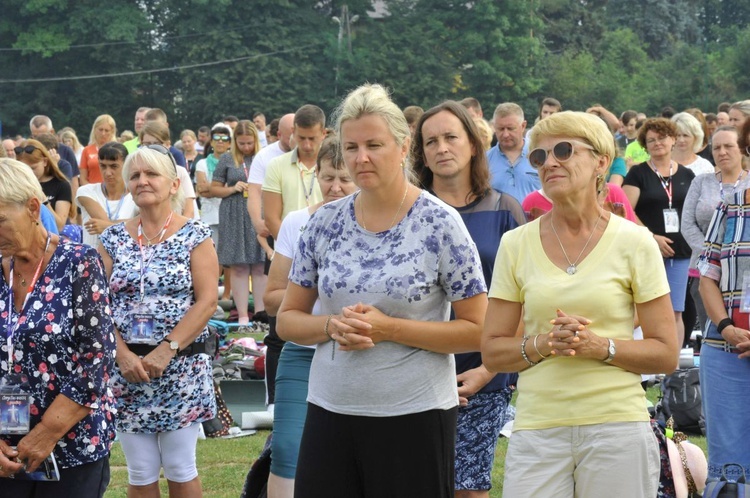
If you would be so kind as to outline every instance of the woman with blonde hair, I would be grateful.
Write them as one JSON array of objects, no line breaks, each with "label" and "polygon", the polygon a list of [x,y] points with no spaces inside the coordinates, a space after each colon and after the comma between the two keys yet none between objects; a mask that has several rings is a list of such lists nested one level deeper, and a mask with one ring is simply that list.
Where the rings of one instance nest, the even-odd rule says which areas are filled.
[{"label": "woman with blonde hair", "polygon": [[696,154],[705,148],[706,141],[703,128],[699,120],[687,112],[682,112],[674,115],[671,119],[675,124],[677,128],[677,135],[672,153],[672,158],[678,163],[693,171],[696,176],[708,173],[714,173],[714,166],[706,159]]},{"label": "woman with blonde hair", "polygon": [[79,165],[80,173],[80,186],[90,183],[102,183],[102,176],[98,164],[98,151],[100,147],[109,142],[116,140],[117,134],[117,130],[115,120],[109,114],[104,114],[97,117],[93,124],[89,139],[89,143],[82,151]]},{"label": "woman with blonde hair", "polygon": [[61,131],[59,138],[61,142],[72,149],[75,155],[77,161],[80,165],[83,149],[84,148],[81,143],[80,143],[76,134],[72,129]]},{"label": "woman with blonde hair", "polygon": [[177,173],[179,167],[163,144],[145,145],[128,155],[122,173],[140,213],[128,221],[107,228],[101,236],[100,251],[108,277],[112,312],[117,338],[116,370],[110,381],[117,403],[116,429],[125,455],[129,478],[128,497],[159,497],[158,482],[162,468],[172,497],[201,497],[201,486],[196,465],[195,450],[201,422],[212,419],[216,412],[210,358],[207,353],[205,342],[209,335],[206,322],[216,310],[218,267],[209,229],[203,222],[180,215],[183,195]]},{"label": "woman with blonde hair", "polygon": [[[139,135],[140,144],[143,146],[156,145],[160,145],[169,151],[171,144],[171,137],[169,129],[165,123],[158,121],[149,121],[143,127]],[[184,205],[180,213],[189,218],[198,218],[198,210],[196,200],[196,193],[187,171],[184,167],[178,165],[177,169],[177,173],[184,196]]]},{"label": "woman with blonde hair", "polygon": [[[616,150],[608,126],[596,116],[578,112],[560,112],[535,124],[530,137],[529,163],[538,170],[545,192],[553,202],[549,213],[503,236],[494,269],[482,343],[482,358],[489,371],[519,372],[517,412],[505,462],[504,495],[516,498],[546,496],[608,496],[615,490],[622,496],[654,497],[659,487],[659,447],[650,423],[640,373],[670,373],[677,365],[678,351],[667,281],[658,247],[648,230],[608,212],[598,203],[598,194],[604,186],[604,177]],[[643,332],[643,341],[632,340],[636,310]]]},{"label": "woman with blonde hair", "polygon": [[72,202],[72,189],[69,181],[58,167],[56,159],[52,157],[46,147],[37,140],[30,139],[23,142],[15,150],[17,159],[30,167],[41,185],[47,199],[46,203],[54,215],[58,229],[62,231],[67,222]]},{"label": "woman with blonde hair", "polygon": [[[477,351],[487,299],[480,256],[459,214],[434,196],[409,183],[405,163],[410,147],[410,131],[404,115],[381,85],[365,85],[351,92],[339,106],[337,126],[344,161],[360,193],[321,206],[302,231],[278,317],[278,332],[282,339],[304,345],[317,344],[310,371],[308,406],[296,474],[297,497],[425,496],[449,498],[454,496],[454,456],[458,397],[453,353]],[[316,299],[320,300],[320,314],[312,314]]]},{"label": "woman with blonde hair", "polygon": [[260,144],[257,128],[250,120],[241,120],[231,134],[227,125],[225,130],[220,130],[218,123],[212,130],[212,142],[228,140],[232,143],[229,152],[221,156],[213,174],[208,194],[213,197],[221,198],[219,209],[219,245],[218,254],[220,265],[230,268],[232,293],[238,314],[238,323],[243,327],[247,327],[250,321],[248,309],[249,289],[249,279],[252,275],[255,321],[261,321],[265,311],[263,300],[267,278],[264,274],[265,253],[259,242],[258,238],[247,211],[248,177],[252,160],[260,149]]}]

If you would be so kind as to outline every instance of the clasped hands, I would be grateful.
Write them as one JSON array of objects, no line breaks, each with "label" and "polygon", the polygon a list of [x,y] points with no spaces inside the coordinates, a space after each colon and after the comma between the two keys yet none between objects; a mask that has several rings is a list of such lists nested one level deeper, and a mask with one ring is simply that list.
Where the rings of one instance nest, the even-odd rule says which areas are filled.
[{"label": "clasped hands", "polygon": [[341,351],[352,351],[368,349],[385,340],[390,340],[390,334],[393,329],[393,318],[389,317],[373,306],[360,303],[355,305],[343,307],[340,315],[335,315],[331,318],[328,331],[333,340],[338,343]]},{"label": "clasped hands", "polygon": [[149,382],[154,379],[162,376],[164,371],[173,357],[173,351],[161,345],[142,358],[131,352],[122,353],[118,351],[116,358],[117,363],[123,377],[129,382],[137,383],[144,382]]},{"label": "clasped hands", "polygon": [[[591,321],[583,316],[569,315],[558,309],[556,318],[550,321],[553,327],[546,337],[548,346],[551,350],[550,354],[557,356],[577,356],[601,359],[602,353],[607,348],[603,344],[606,340],[596,335],[587,328]],[[540,340],[540,350],[542,345]]]}]

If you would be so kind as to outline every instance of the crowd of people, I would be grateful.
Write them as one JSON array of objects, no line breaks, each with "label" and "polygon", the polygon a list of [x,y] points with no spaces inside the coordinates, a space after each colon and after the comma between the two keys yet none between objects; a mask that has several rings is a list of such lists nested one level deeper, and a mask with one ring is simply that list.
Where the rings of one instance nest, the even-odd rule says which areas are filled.
[{"label": "crowd of people", "polygon": [[[488,498],[494,466],[505,465],[503,492],[508,497],[604,496],[616,488],[625,496],[665,496],[659,439],[649,418],[641,374],[671,374],[695,327],[703,331],[701,378],[708,447],[708,478],[750,476],[750,451],[741,442],[750,431],[741,419],[750,385],[750,281],[745,224],[750,208],[750,100],[721,105],[716,113],[666,108],[653,118],[629,109],[618,116],[602,106],[568,112],[554,97],[542,100],[532,124],[516,102],[499,103],[488,121],[475,98],[400,109],[383,86],[366,84],[344,97],[329,124],[323,109],[309,103],[268,123],[262,113],[181,131],[173,144],[167,116],[160,108],[138,108],[132,133],[122,132],[108,113],[95,118],[85,146],[71,127],[56,132],[48,116],[32,117],[27,138],[5,139],[0,154],[0,325],[5,335],[0,351],[0,486],[18,496],[102,496],[109,482],[109,450],[116,436],[127,459],[128,497],[158,497],[161,472],[173,497],[202,496],[196,452],[200,424],[217,416],[207,326],[220,298],[233,299],[240,333],[265,330],[267,402],[274,416],[268,496],[274,498],[383,496]],[[503,425],[514,418],[505,462],[493,460]]]}]

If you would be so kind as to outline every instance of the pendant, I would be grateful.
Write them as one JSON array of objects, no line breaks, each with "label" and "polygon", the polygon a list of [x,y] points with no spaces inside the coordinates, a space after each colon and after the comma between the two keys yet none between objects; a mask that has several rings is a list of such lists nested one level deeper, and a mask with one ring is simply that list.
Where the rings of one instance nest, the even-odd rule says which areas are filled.
[{"label": "pendant", "polygon": [[567,274],[571,275],[575,274],[577,270],[575,264],[571,264],[566,270]]}]

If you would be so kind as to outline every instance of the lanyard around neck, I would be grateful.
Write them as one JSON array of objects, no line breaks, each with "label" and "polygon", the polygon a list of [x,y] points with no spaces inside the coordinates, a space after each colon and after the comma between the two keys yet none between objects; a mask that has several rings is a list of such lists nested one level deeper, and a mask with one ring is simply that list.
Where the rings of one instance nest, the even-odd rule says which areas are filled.
[{"label": "lanyard around neck", "polygon": [[650,162],[651,167],[658,177],[665,192],[668,198],[669,209],[672,209],[673,192],[672,187],[673,184],[672,179],[672,166],[673,162],[670,160],[669,171],[669,177],[665,179],[657,169],[652,159]]},{"label": "lanyard around neck", "polygon": [[305,185],[304,178],[304,171],[300,169],[300,180],[302,184],[304,197],[305,195],[306,204],[309,208],[310,204],[310,199],[312,195],[313,188],[315,183],[316,175],[314,171],[312,172],[309,187],[308,189]]},{"label": "lanyard around neck", "polygon": [[9,269],[8,316],[8,320],[6,328],[8,359],[8,364],[9,372],[12,367],[13,361],[13,338],[21,323],[27,303],[35,285],[40,275],[46,253],[49,248],[51,237],[48,232],[46,240],[45,250],[37,266],[34,274],[30,282],[15,325],[12,325],[12,315],[15,311],[13,286],[14,282],[14,269],[15,257],[11,258]]},{"label": "lanyard around neck", "polygon": [[[142,220],[139,220],[137,235],[140,255],[140,301],[143,301],[145,294],[145,276],[156,252],[156,248],[153,248],[150,256],[146,262],[143,244],[143,238],[144,238],[142,226]],[[174,211],[171,211],[161,231],[157,234],[159,237],[157,244],[162,241],[170,224],[173,217]]]},{"label": "lanyard around neck", "polygon": [[108,218],[110,221],[114,221],[118,219],[119,213],[124,201],[125,193],[123,193],[119,201],[115,210],[114,214],[111,213],[109,203],[108,195],[106,187],[103,182],[101,185],[102,189],[105,196],[105,205],[107,212]]}]

